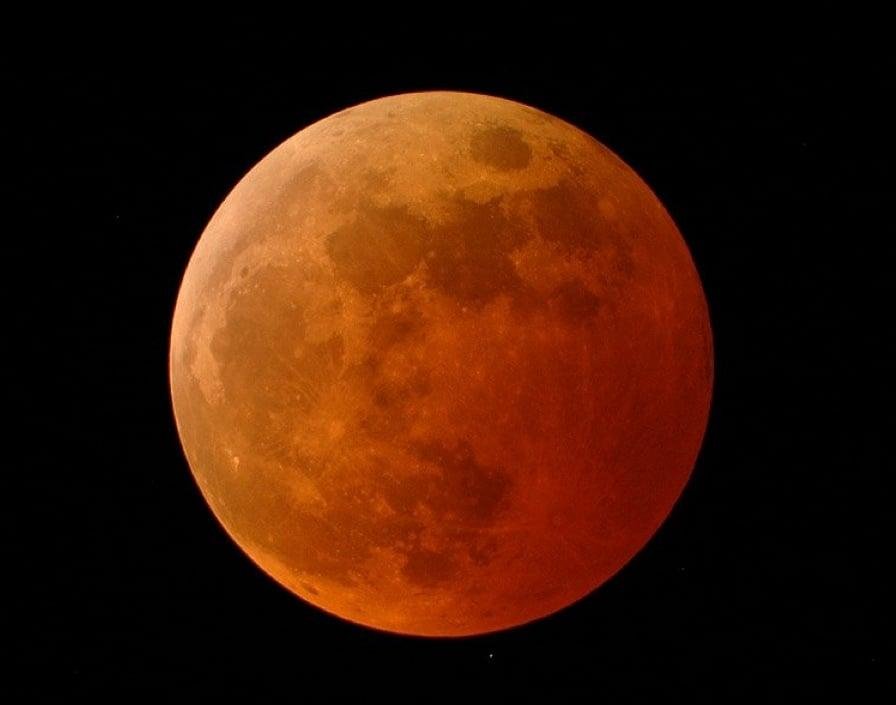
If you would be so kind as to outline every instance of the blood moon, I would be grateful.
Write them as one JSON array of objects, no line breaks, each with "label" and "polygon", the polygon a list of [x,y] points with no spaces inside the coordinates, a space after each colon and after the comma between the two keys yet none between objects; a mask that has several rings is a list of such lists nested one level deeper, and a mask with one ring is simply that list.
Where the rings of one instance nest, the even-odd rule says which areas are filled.
[{"label": "blood moon", "polygon": [[417,635],[468,635],[512,627],[559,610],[602,584],[643,546],[667,515],[689,477],[705,430],[712,385],[712,344],[705,297],[686,245],[663,206],[634,172],[602,145],[569,124],[528,106],[483,95],[437,92],[388,97],[344,110],[303,130],[271,152],[238,183],[208,224],[187,267],[173,317],[169,379],[178,429],[192,472],[217,518],[241,548],[271,576],[306,600],[338,616],[376,628]]}]

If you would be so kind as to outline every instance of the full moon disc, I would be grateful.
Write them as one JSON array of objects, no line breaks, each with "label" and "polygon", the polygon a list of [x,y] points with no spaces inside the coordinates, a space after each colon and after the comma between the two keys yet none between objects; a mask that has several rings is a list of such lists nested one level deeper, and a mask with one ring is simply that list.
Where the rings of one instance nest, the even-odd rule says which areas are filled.
[{"label": "full moon disc", "polygon": [[171,334],[170,381],[177,426],[192,472],[211,509],[235,542],[266,572],[301,598],[335,615],[379,629],[418,635],[460,636],[508,628],[550,614],[588,594],[619,570],[650,538],[670,511],[692,471],[707,421],[712,385],[712,341],[705,298],[686,244],[660,202],[632,170],[600,143],[566,122],[522,104],[483,95],[436,92],[389,97],[346,109],[300,131],[259,162],[228,195],[200,238],[179,291]]}]

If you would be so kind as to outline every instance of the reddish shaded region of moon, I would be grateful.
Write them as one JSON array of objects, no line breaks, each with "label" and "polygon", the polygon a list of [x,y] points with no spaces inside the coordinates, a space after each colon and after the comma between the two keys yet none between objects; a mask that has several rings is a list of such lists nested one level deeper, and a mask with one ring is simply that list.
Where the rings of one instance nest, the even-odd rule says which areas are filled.
[{"label": "reddish shaded region of moon", "polygon": [[264,570],[300,597],[338,616],[379,629],[418,635],[459,636],[504,629],[548,615],[586,595],[609,578],[647,542],[670,511],[690,475],[705,430],[712,387],[712,342],[705,297],[685,243],[660,201],[628,166],[584,132],[531,107],[489,96],[438,92],[391,96],[350,108],[304,129],[263,158],[228,195],[202,235],[183,278],[171,330],[170,381],[177,426],[191,469],[210,508],[239,546]]}]

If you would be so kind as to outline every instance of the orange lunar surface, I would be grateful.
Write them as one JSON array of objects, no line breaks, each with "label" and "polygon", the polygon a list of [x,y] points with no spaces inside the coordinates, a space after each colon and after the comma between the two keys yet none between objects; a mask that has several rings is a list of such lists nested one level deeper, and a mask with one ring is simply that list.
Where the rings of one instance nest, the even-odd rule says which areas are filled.
[{"label": "orange lunar surface", "polygon": [[342,618],[380,629],[415,635],[462,636],[504,629],[548,615],[585,596],[619,570],[652,536],[677,500],[693,468],[707,421],[712,385],[712,341],[704,293],[686,245],[661,203],[631,169],[594,139],[566,122],[522,104],[480,95],[434,91],[379,99],[339,112],[297,133],[258,163],[229,194],[204,231],[183,277],[171,332],[170,381],[177,426],[190,467],[209,506],[233,539],[261,568],[303,599]]}]

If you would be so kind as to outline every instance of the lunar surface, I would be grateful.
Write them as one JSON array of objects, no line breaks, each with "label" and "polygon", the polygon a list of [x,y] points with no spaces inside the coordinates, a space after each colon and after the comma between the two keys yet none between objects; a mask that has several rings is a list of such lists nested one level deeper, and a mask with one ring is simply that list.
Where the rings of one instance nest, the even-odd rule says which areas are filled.
[{"label": "lunar surface", "polygon": [[561,120],[527,106],[482,95],[439,92],[388,97],[344,110],[304,129],[265,157],[229,194],[204,231],[186,270],[174,314],[170,354],[171,391],[180,438],[201,492],[227,532],[262,569],[301,598],[337,616],[379,629],[416,635],[461,636],[503,629],[551,614],[589,593],[619,570],[652,536],[678,499],[694,465],[706,424],[712,385],[712,344],[705,297],[686,245],[661,203],[631,169],[593,138]]}]

